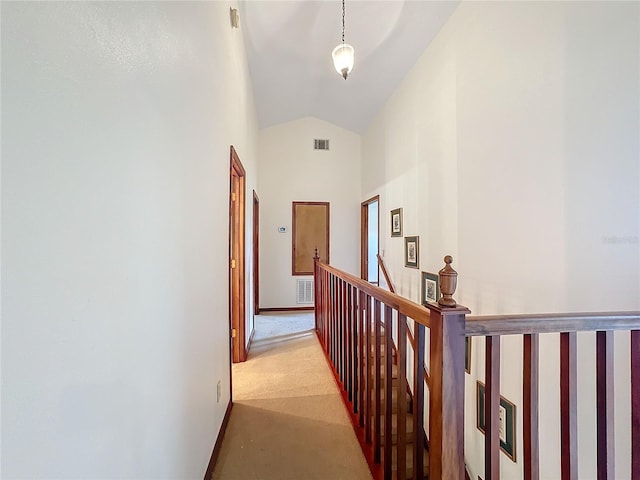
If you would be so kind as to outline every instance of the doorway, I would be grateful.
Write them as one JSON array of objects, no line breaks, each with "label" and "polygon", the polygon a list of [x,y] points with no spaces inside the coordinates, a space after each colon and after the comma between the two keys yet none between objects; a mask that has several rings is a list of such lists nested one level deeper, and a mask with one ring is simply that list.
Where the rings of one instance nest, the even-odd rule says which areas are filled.
[{"label": "doorway", "polygon": [[231,146],[230,157],[229,245],[229,301],[231,348],[231,357],[233,363],[245,362],[247,356],[246,349],[245,287],[245,171],[233,146]]},{"label": "doorway", "polygon": [[375,196],[367,200],[361,204],[361,278],[375,285],[379,285],[379,266],[377,256],[379,252],[379,196]]}]

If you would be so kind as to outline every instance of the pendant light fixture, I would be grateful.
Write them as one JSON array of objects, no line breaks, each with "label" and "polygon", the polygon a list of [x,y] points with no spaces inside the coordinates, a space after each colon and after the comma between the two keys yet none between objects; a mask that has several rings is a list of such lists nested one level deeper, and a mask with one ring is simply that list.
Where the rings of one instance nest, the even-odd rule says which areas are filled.
[{"label": "pendant light fixture", "polygon": [[344,39],[345,25],[345,0],[342,0],[342,43],[333,49],[332,56],[336,71],[346,80],[353,67],[354,61],[354,48],[350,45],[345,43]]}]

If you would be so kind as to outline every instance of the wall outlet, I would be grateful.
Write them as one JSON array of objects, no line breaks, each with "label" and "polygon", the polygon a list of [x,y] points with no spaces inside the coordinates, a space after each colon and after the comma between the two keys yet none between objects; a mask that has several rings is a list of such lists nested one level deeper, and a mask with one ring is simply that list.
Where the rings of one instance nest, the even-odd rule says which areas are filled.
[{"label": "wall outlet", "polygon": [[221,402],[220,401],[221,395],[221,380],[218,380],[217,385],[217,403]]}]

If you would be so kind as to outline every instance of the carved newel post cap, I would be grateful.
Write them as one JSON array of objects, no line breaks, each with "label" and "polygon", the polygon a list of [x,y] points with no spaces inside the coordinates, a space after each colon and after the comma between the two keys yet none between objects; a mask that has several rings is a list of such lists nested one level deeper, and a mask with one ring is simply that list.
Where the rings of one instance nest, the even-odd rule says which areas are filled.
[{"label": "carved newel post cap", "polygon": [[319,260],[319,254],[317,246],[315,249],[314,257],[313,257],[315,261]]},{"label": "carved newel post cap", "polygon": [[453,294],[455,293],[457,285],[457,272],[450,266],[453,261],[453,257],[449,255],[444,257],[445,267],[439,271],[440,290],[443,296],[438,301],[438,305],[445,307],[455,307],[457,302],[453,298]]}]

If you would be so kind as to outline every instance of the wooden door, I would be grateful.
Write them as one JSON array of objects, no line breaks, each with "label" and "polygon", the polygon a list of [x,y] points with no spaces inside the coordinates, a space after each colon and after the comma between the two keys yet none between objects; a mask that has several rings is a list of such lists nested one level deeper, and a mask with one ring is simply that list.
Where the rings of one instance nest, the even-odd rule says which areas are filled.
[{"label": "wooden door", "polygon": [[259,300],[259,199],[254,189],[253,194],[253,264],[254,286],[254,315],[260,315]]},{"label": "wooden door", "polygon": [[230,297],[229,301],[231,346],[231,356],[234,363],[246,361],[246,326],[245,303],[245,171],[233,146],[231,146],[230,190],[229,255],[229,289]]}]

